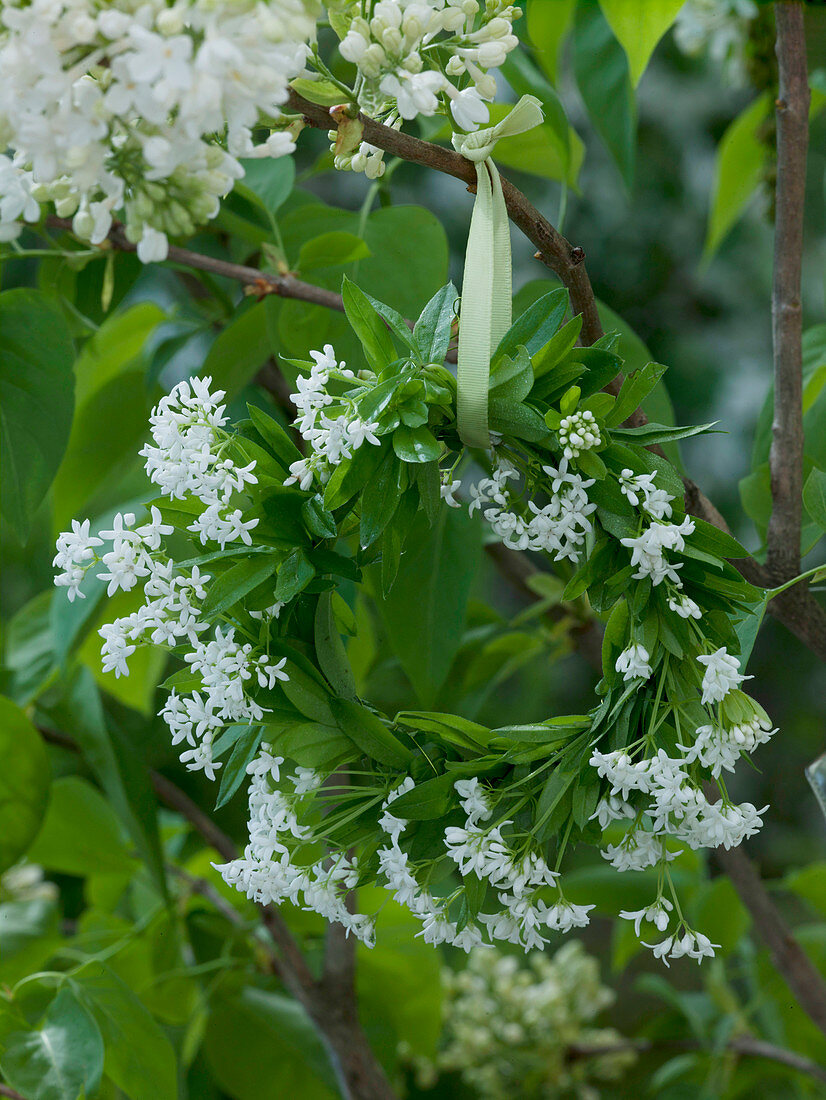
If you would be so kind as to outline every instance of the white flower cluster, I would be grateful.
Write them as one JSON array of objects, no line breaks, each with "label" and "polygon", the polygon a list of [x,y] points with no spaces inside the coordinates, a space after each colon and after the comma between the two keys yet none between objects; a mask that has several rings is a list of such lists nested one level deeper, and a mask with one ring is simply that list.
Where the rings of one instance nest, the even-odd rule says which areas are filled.
[{"label": "white flower cluster", "polygon": [[[596,1083],[616,1080],[635,1059],[634,1051],[616,1050],[622,1038],[616,1030],[595,1028],[594,1019],[615,1000],[613,992],[600,983],[598,962],[586,954],[580,942],[567,943],[551,956],[532,951],[521,965],[518,958],[489,949],[474,949],[462,971],[444,971],[445,1002],[442,1047],[433,1059],[413,1059],[418,1084],[425,1090],[433,1087],[441,1073],[459,1073],[467,1092],[480,1100],[511,1100],[518,1096],[578,1096],[584,1099],[597,1097]],[[572,1048],[593,1051],[587,1058],[570,1058]]]},{"label": "white flower cluster", "polygon": [[[765,710],[735,687],[742,681],[737,660],[723,650],[697,659],[706,666],[703,681],[705,691],[707,680],[714,690],[713,702],[725,702],[716,721],[698,727],[691,745],[677,744],[682,756],[673,758],[662,748],[654,749],[652,738],[642,737],[635,748],[604,753],[595,748],[589,762],[611,786],[593,816],[604,830],[623,820],[632,823],[618,843],[607,845],[602,854],[618,871],[638,870],[657,865],[663,870],[679,853],[672,840],[694,849],[736,846],[760,830],[766,806],[759,810],[749,803],[734,805],[726,795],[712,804],[703,792],[699,778],[692,777],[692,765],[698,763],[718,779],[722,770],[733,771],[737,759],[768,740],[774,732]],[[713,946],[703,935],[687,927],[681,917],[677,929],[655,948],[655,954],[665,960],[685,955],[699,959],[713,953]],[[642,919],[654,923],[661,932],[668,927],[673,904],[663,896],[663,873],[658,898],[643,911],[620,915],[635,921],[637,933]]]},{"label": "white flower cluster", "polygon": [[621,543],[632,551],[631,564],[637,569],[633,576],[636,580],[650,576],[654,587],[666,580],[677,589],[683,587],[677,571],[682,565],[670,562],[665,556],[665,551],[680,553],[685,548],[685,537],[693,533],[695,525],[691,518],[687,517],[679,524],[655,522],[650,524],[639,536],[622,538]]},{"label": "white flower cluster", "polygon": [[562,418],[558,431],[559,441],[563,449],[564,458],[569,460],[577,458],[582,452],[599,446],[602,442],[602,437],[594,415],[588,410],[580,410],[570,415]]},{"label": "white flower cluster", "polygon": [[[302,490],[308,490],[316,477],[323,484],[327,482],[336,466],[350,457],[365,442],[379,446],[380,441],[375,434],[379,424],[363,420],[355,414],[352,403],[345,399],[335,399],[326,389],[332,379],[351,381],[357,377],[343,362],[337,363],[333,347],[327,344],[322,352],[310,351],[314,364],[308,376],[299,376],[297,380],[297,392],[290,396],[299,413],[295,426],[312,449],[310,456],[290,464],[290,474],[284,484],[289,485],[297,482]],[[337,413],[331,417],[327,411]]]},{"label": "white flower cluster", "polygon": [[625,649],[616,660],[615,667],[616,671],[622,674],[625,682],[637,679],[647,680],[652,674],[652,667],[650,663],[650,656],[644,646],[634,643]]},{"label": "white flower cluster", "polygon": [[257,519],[244,522],[241,508],[229,508],[232,495],[257,482],[253,462],[245,467],[237,467],[230,459],[221,457],[221,445],[226,438],[221,430],[227,421],[223,404],[224,391],[210,392],[211,378],[183,381],[161,400],[150,416],[153,443],[145,445],[140,454],[145,460],[145,469],[151,481],[158,485],[162,494],[173,499],[182,499],[189,494],[207,506],[187,529],[198,535],[202,544],[215,540],[222,548],[228,543],[239,539],[247,545],[251,544],[250,532],[258,523]]},{"label": "white flower cluster", "polygon": [[490,942],[499,940],[519,945],[526,949],[543,946],[548,940],[546,934],[548,930],[566,932],[589,923],[588,912],[594,907],[573,905],[559,893],[549,906],[545,900],[549,888],[556,888],[558,876],[536,851],[515,851],[501,832],[513,822],[506,821],[490,828],[482,824],[491,817],[492,809],[488,796],[476,777],[455,782],[454,787],[467,817],[464,827],[448,826],[444,837],[445,849],[463,876],[473,874],[493,887],[500,908],[494,913],[481,913],[461,926],[447,915],[451,898],[436,898],[417,878],[409,857],[398,842],[408,823],[391,813],[389,808],[395,800],[415,786],[409,777],[390,793],[384,803],[380,826],[392,842],[378,852],[381,869],[395,900],[409,909],[422,923],[422,936],[427,943],[448,943],[467,951],[482,944],[485,931]]},{"label": "white flower cluster", "polygon": [[671,518],[672,512],[671,502],[675,499],[664,490],[656,487],[653,474],[634,474],[632,470],[627,468],[622,470],[618,480],[621,491],[633,507],[639,507],[649,516],[658,521]]},{"label": "white flower cluster", "polygon": [[[96,576],[107,584],[108,596],[143,585],[143,602],[136,610],[101,626],[103,670],[128,676],[128,660],[140,645],[149,644],[174,649],[185,647],[184,659],[202,686],[191,694],[180,696],[173,689],[160,713],[169,727],[174,745],[184,744],[181,760],[191,770],[203,770],[211,780],[220,764],[213,759],[212,747],[218,734],[230,723],[256,724],[262,720],[266,709],[254,697],[254,692],[271,692],[278,680],[286,680],[285,659],[273,660],[250,643],[236,641],[234,627],[216,627],[212,640],[201,640],[210,627],[200,611],[211,578],[194,565],[190,570],[180,569],[163,551],[162,540],[175,530],[152,505],[148,522],[137,526],[134,513],[116,514],[112,529],[91,535],[89,521],[73,522],[71,531],[59,535],[54,563],[59,571],[54,583],[68,589],[69,600],[85,594],[79,588],[89,568],[103,566]],[[241,468],[222,456],[224,415],[223,391],[209,392],[209,378],[180,383],[151,413],[153,441],[141,450],[150,477],[166,495],[175,499],[194,498],[206,505],[206,511],[187,529],[206,541],[213,538],[221,547],[237,537],[249,545],[249,531],[258,521],[243,522],[241,510],[231,508],[233,494],[256,482],[253,463]],[[277,604],[268,613],[277,616]],[[107,542],[112,549],[100,552]]]},{"label": "white flower cluster", "polygon": [[[350,913],[346,903],[347,894],[358,884],[359,872],[355,861],[342,852],[303,865],[299,859],[302,847],[309,848],[314,839],[312,830],[299,822],[302,798],[316,789],[324,778],[310,769],[298,768],[293,775],[281,777],[282,757],[274,756],[270,745],[262,744],[259,755],[246,769],[252,778],[249,789],[249,841],[243,856],[223,865],[214,865],[227,883],[260,904],[279,904],[286,901],[318,913],[329,921],[339,923],[369,947],[375,943],[374,917]],[[273,785],[280,782],[288,789],[283,791]]]},{"label": "white flower cluster", "polygon": [[[460,129],[473,130],[490,117],[485,102],[495,98],[496,80],[488,70],[501,66],[518,43],[511,24],[522,13],[506,0],[487,0],[483,5],[475,0],[378,0],[372,7],[370,18],[355,17],[339,47],[342,56],[356,65],[362,78],[358,101],[371,114],[387,110],[388,104],[404,120],[434,115],[440,106],[439,93],[447,96],[453,117]],[[443,72],[440,67],[434,45],[438,44],[440,55],[450,55]],[[467,83],[461,90],[455,84]]]},{"label": "white flower cluster", "polygon": [[[264,142],[255,146],[252,131],[263,122],[277,125],[289,80],[304,70],[319,8],[317,0],[177,0],[172,6],[165,0],[31,0],[30,4],[12,0],[0,6],[0,133],[14,155],[0,163],[0,240],[15,235],[17,219],[37,220],[36,202],[52,201],[60,217],[72,217],[75,234],[99,244],[110,230],[115,212],[121,211],[126,233],[145,263],[166,258],[168,234],[187,234],[217,213],[219,200],[243,173],[238,156],[280,156],[295,149],[289,131],[275,128]],[[227,151],[215,142],[215,134],[225,140]]]},{"label": "white flower cluster", "polygon": [[743,83],[746,78],[746,45],[748,38],[748,23],[758,15],[758,7],[754,0],[688,0],[677,14],[674,31],[674,38],[678,48],[688,55],[695,56],[705,52],[714,61],[724,66],[728,79],[733,83]]},{"label": "white flower cluster", "polygon": [[471,516],[478,509],[507,547],[520,550],[546,551],[556,560],[568,559],[576,563],[580,559],[587,537],[593,530],[589,517],[596,509],[596,504],[590,503],[586,491],[594,483],[593,479],[583,479],[579,474],[569,470],[568,459],[562,458],[558,468],[549,465],[541,467],[548,478],[550,502],[540,507],[532,500],[528,501],[530,520],[513,509],[507,482],[519,477],[518,470],[506,461],[498,458],[490,478],[483,479],[470,488],[471,503],[469,509]]}]

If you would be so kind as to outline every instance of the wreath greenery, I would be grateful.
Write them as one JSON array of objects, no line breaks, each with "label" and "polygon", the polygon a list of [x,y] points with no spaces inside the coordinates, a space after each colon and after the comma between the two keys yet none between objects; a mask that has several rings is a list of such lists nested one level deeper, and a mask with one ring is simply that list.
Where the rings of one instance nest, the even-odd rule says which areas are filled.
[{"label": "wreath greenery", "polygon": [[[162,490],[141,526],[132,514],[117,517],[112,530],[91,534],[88,520],[58,539],[58,581],[74,599],[87,571],[101,564],[110,593],[142,584],[146,602],[138,611],[101,628],[105,665],[123,674],[137,645],[164,645],[181,660],[162,713],[187,766],[219,779],[219,806],[249,777],[250,838],[244,856],[219,868],[225,879],[258,901],[303,904],[373,943],[376,913],[350,913],[345,899],[352,889],[377,882],[421,919],[425,939],[470,948],[488,938],[534,947],[547,941],[548,932],[587,924],[589,907],[566,900],[561,872],[566,851],[577,843],[598,845],[617,871],[656,867],[658,887],[647,908],[620,916],[666,934],[653,948],[661,958],[713,955],[714,945],[684,920],[668,864],[681,849],[735,845],[761,827],[760,810],[730,801],[723,775],[774,731],[763,709],[740,690],[738,624],[761,595],[725,559],[746,556],[736,540],[683,511],[681,477],[656,447],[712,428],[623,427],[665,369],[653,363],[627,377],[616,398],[602,389],[622,368],[615,334],[588,348],[575,346],[582,318],[569,318],[566,291],[547,293],[514,322],[492,356],[489,389],[490,451],[464,447],[456,425],[456,380],[445,364],[455,330],[457,293],[451,284],[434,296],[412,328],[397,312],[344,282],[346,314],[363,347],[364,363],[338,364],[331,346],[298,363],[297,428],[305,447],[258,407],[232,429],[209,379],[180,383],[151,417],[153,441],[142,450],[150,479]],[[586,598],[606,623],[596,704],[589,712],[491,730],[464,717],[441,712],[384,713],[358,696],[343,637],[354,630],[352,611],[338,589],[368,581],[385,596],[392,588],[412,525],[427,522],[437,536],[463,486],[495,536],[509,546],[546,555],[567,578],[564,599]]]}]

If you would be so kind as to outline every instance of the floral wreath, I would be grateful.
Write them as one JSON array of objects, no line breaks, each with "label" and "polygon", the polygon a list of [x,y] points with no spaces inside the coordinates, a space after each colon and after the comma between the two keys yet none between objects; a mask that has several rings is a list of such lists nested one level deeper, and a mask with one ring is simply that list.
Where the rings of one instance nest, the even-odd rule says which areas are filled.
[{"label": "floral wreath", "polygon": [[[731,802],[723,775],[774,733],[765,711],[740,689],[738,621],[761,596],[727,561],[747,553],[732,537],[684,513],[681,477],[654,447],[710,428],[623,427],[665,369],[653,363],[627,377],[616,397],[601,391],[621,368],[615,334],[588,348],[575,347],[582,317],[567,320],[567,292],[551,291],[515,321],[486,354],[483,431],[469,422],[463,366],[474,353],[460,343],[459,384],[445,363],[456,320],[457,293],[451,284],[436,293],[412,328],[398,313],[345,281],[344,307],[365,354],[360,364],[339,362],[331,345],[300,363],[295,402],[303,453],[275,420],[254,406],[234,431],[208,377],[180,383],[151,413],[152,440],[141,451],[149,478],[161,491],[143,524],[132,514],[117,515],[111,530],[92,533],[88,519],[57,539],[57,581],[73,600],[91,568],[113,593],[142,586],[145,602],[137,611],[102,627],[104,668],[123,676],[138,645],[164,646],[184,663],[163,685],[169,694],[161,712],[186,767],[218,780],[220,805],[249,777],[249,841],[242,856],[218,867],[225,880],[257,902],[298,904],[340,924],[369,946],[375,941],[376,914],[349,911],[350,892],[375,882],[420,919],[424,940],[464,948],[499,939],[530,949],[547,943],[548,933],[588,925],[590,906],[568,901],[561,869],[566,851],[578,843],[597,845],[617,872],[656,867],[658,888],[645,909],[620,913],[661,959],[713,956],[715,944],[685,921],[669,865],[683,848],[733,847],[760,829],[763,810]],[[589,713],[494,729],[442,711],[383,714],[357,692],[342,639],[353,617],[337,588],[374,566],[385,594],[393,585],[410,528],[421,510],[432,525],[443,508],[463,507],[464,494],[505,546],[543,554],[569,574],[564,600],[585,597],[606,624],[597,704]]]}]

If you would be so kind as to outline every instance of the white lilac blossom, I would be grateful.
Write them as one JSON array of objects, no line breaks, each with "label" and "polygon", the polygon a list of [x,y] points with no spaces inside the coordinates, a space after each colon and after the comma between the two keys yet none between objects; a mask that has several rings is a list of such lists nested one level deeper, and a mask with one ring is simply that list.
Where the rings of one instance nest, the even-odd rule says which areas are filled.
[{"label": "white lilac blossom", "polygon": [[[298,376],[296,393],[290,395],[298,411],[296,428],[312,450],[308,457],[294,461],[284,485],[297,483],[302,490],[308,490],[316,478],[323,484],[327,482],[336,467],[351,457],[363,444],[380,445],[380,440],[375,434],[379,427],[378,422],[361,419],[356,413],[354,403],[348,398],[335,399],[326,389],[333,381],[353,382],[356,373],[346,368],[345,362],[337,363],[333,346],[327,344],[322,351],[311,351],[313,362],[308,376]],[[335,415],[327,415],[327,408]]]},{"label": "white lilac blossom", "polygon": [[511,549],[545,551],[556,560],[578,561],[584,548],[586,537],[594,530],[590,517],[597,507],[588,500],[587,490],[594,482],[569,469],[568,459],[562,458],[559,467],[544,466],[543,471],[548,477],[550,503],[541,505],[530,499],[525,513],[515,510],[507,483],[519,477],[518,471],[506,459],[498,459],[490,477],[470,486],[471,503],[468,510],[472,516],[478,509],[496,534]]},{"label": "white lilac blossom", "polygon": [[[595,1026],[598,1015],[614,1001],[614,993],[600,983],[598,961],[588,955],[577,940],[560,947],[554,954],[532,950],[523,961],[487,947],[473,950],[464,969],[443,971],[445,998],[443,1009],[443,1042],[436,1056],[411,1058],[418,1086],[429,1091],[442,1074],[459,1075],[466,1092],[480,1100],[501,1100],[505,1097],[535,1095],[597,1097],[601,1083],[617,1080],[637,1056],[623,1049],[619,1032]],[[591,1057],[577,1058],[574,1066],[568,1056],[572,1046],[594,1052]]]},{"label": "white lilac blossom", "polygon": [[674,30],[674,40],[680,50],[692,57],[706,52],[713,61],[723,66],[727,77],[733,84],[743,84],[747,81],[746,50],[748,39],[748,23],[759,13],[756,0],[687,0],[677,15]]},{"label": "white lilac blossom", "polygon": [[636,643],[624,649],[617,659],[615,665],[615,670],[622,674],[624,680],[629,681],[637,679],[647,680],[652,674],[652,667],[650,663],[650,656],[644,646]]},{"label": "white lilac blossom", "polygon": [[588,410],[581,410],[562,418],[558,432],[560,446],[562,447],[564,458],[568,460],[577,458],[582,452],[592,449],[601,445],[602,439],[594,414]]},{"label": "white lilac blossom", "polygon": [[634,474],[632,470],[624,468],[618,479],[620,488],[623,494],[634,507],[639,507],[652,518],[659,521],[671,518],[672,512],[671,502],[675,499],[664,490],[655,485],[654,474]]},{"label": "white lilac blossom", "polygon": [[667,580],[679,588],[681,583],[677,570],[682,566],[666,559],[665,551],[681,552],[685,546],[685,537],[693,533],[695,526],[693,520],[687,517],[679,524],[654,522],[638,536],[621,538],[621,544],[632,551],[631,564],[636,570],[633,574],[634,579],[643,579],[650,576],[654,587]]},{"label": "white lilac blossom", "polygon": [[725,698],[728,693],[746,679],[751,678],[740,674],[739,670],[740,666],[738,659],[728,653],[725,647],[721,647],[709,655],[699,655],[697,659],[705,668],[702,685],[702,704],[719,702]]},{"label": "white lilac blossom", "polygon": [[[164,0],[97,2],[93,0],[34,0],[29,4],[4,4],[0,16],[0,131],[15,156],[0,163],[0,238],[13,236],[15,219],[37,220],[36,204],[51,200],[59,217],[72,218],[74,233],[96,244],[105,238],[117,213],[144,263],[166,258],[168,235],[192,233],[198,225],[217,215],[219,201],[243,174],[239,157],[276,156],[291,152],[295,144],[280,110],[288,95],[288,81],[304,71],[321,6],[313,0],[275,0],[267,5],[248,0],[180,0],[171,9]],[[269,132],[258,145],[252,140],[264,124]],[[224,135],[224,148],[215,141],[215,134]]]}]

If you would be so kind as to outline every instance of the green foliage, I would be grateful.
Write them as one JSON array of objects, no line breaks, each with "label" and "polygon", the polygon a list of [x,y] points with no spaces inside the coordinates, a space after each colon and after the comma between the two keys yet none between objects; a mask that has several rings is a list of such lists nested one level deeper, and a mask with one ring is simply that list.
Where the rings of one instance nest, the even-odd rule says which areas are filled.
[{"label": "green foliage", "polygon": [[632,83],[636,87],[658,42],[669,28],[683,5],[683,0],[600,0],[600,5],[607,21],[627,55]]},{"label": "green foliage", "polygon": [[73,349],[69,330],[60,312],[43,293],[27,289],[15,289],[0,294],[0,330],[3,342],[0,364],[0,461],[3,471],[2,507],[4,516],[13,526],[20,540],[25,541],[32,520],[57,471],[68,442],[74,408]]},{"label": "green foliage", "polygon": [[46,808],[49,788],[49,766],[44,746],[39,734],[23,711],[7,698],[0,697],[0,756],[4,762],[0,777],[0,872],[14,864],[26,851],[37,833]]}]

